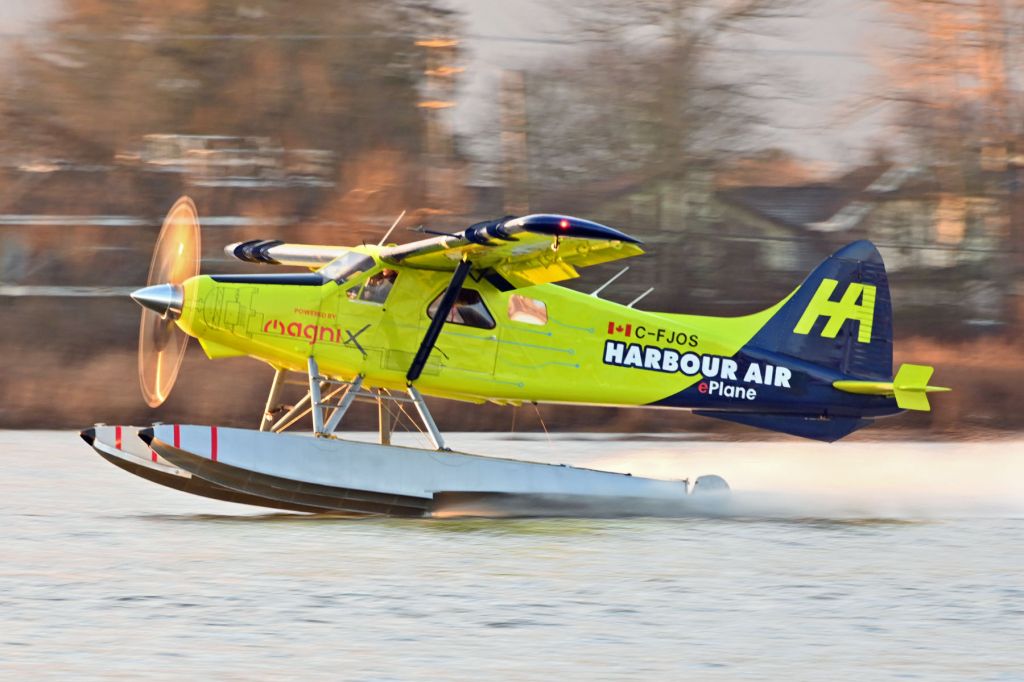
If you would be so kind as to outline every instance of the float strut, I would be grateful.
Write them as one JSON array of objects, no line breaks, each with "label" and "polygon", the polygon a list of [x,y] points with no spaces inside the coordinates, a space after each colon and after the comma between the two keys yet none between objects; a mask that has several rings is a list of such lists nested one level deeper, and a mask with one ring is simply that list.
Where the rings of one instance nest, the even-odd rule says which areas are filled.
[{"label": "float strut", "polygon": [[293,422],[300,418],[300,414],[304,416],[305,405],[309,402],[310,398],[308,391],[304,396],[281,417],[268,429],[272,432],[279,432],[290,426]]},{"label": "float strut", "polygon": [[422,396],[414,386],[409,385],[407,389],[408,394],[412,400],[421,419],[427,429],[427,435],[436,450],[447,450],[443,437],[435,423],[426,405]]},{"label": "float strut", "polygon": [[388,398],[382,389],[378,389],[378,395],[377,400],[378,404],[379,426],[379,443],[382,445],[390,445],[392,429],[391,420],[391,414],[388,408],[387,403]]},{"label": "float strut", "polygon": [[338,406],[333,413],[325,426],[325,432],[330,435],[335,431],[341,420],[359,393],[363,380],[362,375],[357,375],[340,401]]},{"label": "float strut", "polygon": [[318,366],[314,358],[311,355],[308,359],[309,393],[312,411],[313,429],[314,435],[319,436],[325,435],[324,414],[320,386],[321,377],[319,375]]},{"label": "float strut", "polygon": [[273,412],[280,395],[283,386],[286,373],[284,369],[276,369],[267,400],[265,410],[259,426],[259,431],[266,431],[274,424]]}]

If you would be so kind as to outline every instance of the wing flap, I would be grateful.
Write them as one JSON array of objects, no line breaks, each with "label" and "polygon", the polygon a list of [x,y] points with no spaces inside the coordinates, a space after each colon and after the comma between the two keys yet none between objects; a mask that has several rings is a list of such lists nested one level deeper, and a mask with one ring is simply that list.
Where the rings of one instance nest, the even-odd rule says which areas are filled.
[{"label": "wing flap", "polygon": [[521,288],[541,284],[562,281],[579,277],[578,271],[571,265],[560,261],[548,265],[540,264],[534,267],[529,267],[521,265],[511,265],[494,268],[495,271],[516,288]]}]

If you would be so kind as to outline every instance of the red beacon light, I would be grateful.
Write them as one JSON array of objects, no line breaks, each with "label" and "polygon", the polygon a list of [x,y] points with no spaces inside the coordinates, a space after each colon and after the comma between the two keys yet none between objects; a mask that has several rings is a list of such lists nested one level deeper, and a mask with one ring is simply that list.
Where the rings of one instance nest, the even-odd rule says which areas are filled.
[{"label": "red beacon light", "polygon": [[564,230],[568,230],[570,226],[570,221],[564,218],[560,220],[559,225],[560,229]]}]

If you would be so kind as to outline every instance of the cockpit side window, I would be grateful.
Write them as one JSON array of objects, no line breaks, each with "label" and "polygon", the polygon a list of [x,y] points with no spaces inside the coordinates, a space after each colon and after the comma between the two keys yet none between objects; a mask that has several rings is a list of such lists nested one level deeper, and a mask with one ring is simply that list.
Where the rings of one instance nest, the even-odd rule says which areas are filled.
[{"label": "cockpit side window", "polygon": [[363,272],[370,270],[375,266],[374,260],[367,255],[354,252],[348,252],[331,262],[320,271],[325,277],[340,284]]},{"label": "cockpit side window", "polygon": [[[493,329],[496,325],[495,321],[478,291],[464,288],[460,292],[447,318],[446,322],[486,329]],[[433,319],[445,292],[441,292],[429,305],[427,311],[428,316]]]},{"label": "cockpit side window", "polygon": [[358,285],[354,286],[347,291],[347,296],[352,300],[357,300],[379,304],[384,304],[397,278],[397,272],[389,269],[384,269],[368,278],[361,289]]}]

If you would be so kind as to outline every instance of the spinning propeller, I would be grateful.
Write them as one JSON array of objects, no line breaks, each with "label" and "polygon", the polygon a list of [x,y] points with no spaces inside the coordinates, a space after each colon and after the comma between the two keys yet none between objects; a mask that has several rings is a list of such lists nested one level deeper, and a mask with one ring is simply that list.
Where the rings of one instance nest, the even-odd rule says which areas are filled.
[{"label": "spinning propeller", "polygon": [[186,196],[182,196],[172,207],[165,218],[155,246],[147,280],[147,286],[132,293],[131,297],[143,307],[139,336],[138,371],[143,396],[149,407],[158,407],[166,400],[175,382],[190,337],[175,325],[182,312],[184,301],[184,281],[199,274],[201,243],[199,221],[194,203]]}]

